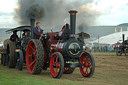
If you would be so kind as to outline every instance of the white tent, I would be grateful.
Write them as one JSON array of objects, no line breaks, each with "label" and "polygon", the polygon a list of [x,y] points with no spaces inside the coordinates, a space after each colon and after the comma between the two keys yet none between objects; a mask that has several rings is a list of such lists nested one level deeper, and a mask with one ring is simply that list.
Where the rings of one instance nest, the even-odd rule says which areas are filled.
[{"label": "white tent", "polygon": [[121,44],[122,40],[122,34],[126,35],[125,36],[125,41],[128,37],[128,31],[124,31],[122,32],[118,32],[108,35],[101,37],[98,39],[91,42],[93,43],[97,43],[110,44],[114,44],[118,42],[120,42]]}]

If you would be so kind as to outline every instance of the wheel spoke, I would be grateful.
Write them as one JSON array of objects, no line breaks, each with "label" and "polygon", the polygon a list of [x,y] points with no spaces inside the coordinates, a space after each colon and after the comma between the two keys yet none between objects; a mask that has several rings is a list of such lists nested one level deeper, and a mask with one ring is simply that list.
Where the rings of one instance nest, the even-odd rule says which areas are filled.
[{"label": "wheel spoke", "polygon": [[28,66],[30,67],[34,65],[36,63],[36,59]]},{"label": "wheel spoke", "polygon": [[37,51],[35,50],[33,54],[36,56]]},{"label": "wheel spoke", "polygon": [[56,62],[56,67],[59,68],[60,67],[60,63],[58,62]]},{"label": "wheel spoke", "polygon": [[91,67],[91,63],[89,62],[88,61],[88,66]]},{"label": "wheel spoke", "polygon": [[88,67],[86,67],[86,70],[85,72],[88,76]]},{"label": "wheel spoke", "polygon": [[58,68],[56,66],[56,72],[55,72],[57,76],[58,72]]},{"label": "wheel spoke", "polygon": [[58,57],[56,57],[56,64],[58,61]]},{"label": "wheel spoke", "polygon": [[86,68],[84,67],[86,66],[82,66],[82,69]]},{"label": "wheel spoke", "polygon": [[85,74],[88,75],[88,68],[90,68],[90,64],[91,65],[89,61],[89,57],[87,55],[85,63],[85,67],[86,69]]},{"label": "wheel spoke", "polygon": [[29,57],[31,57],[30,53],[28,56]]},{"label": "wheel spoke", "polygon": [[56,70],[55,74],[58,75],[58,68],[60,68],[60,63],[58,61],[58,57],[57,55],[55,63],[56,65]]},{"label": "wheel spoke", "polygon": [[35,49],[31,46],[28,46],[32,49],[33,52],[34,50]]},{"label": "wheel spoke", "polygon": [[88,62],[88,55],[86,58],[86,62]]}]

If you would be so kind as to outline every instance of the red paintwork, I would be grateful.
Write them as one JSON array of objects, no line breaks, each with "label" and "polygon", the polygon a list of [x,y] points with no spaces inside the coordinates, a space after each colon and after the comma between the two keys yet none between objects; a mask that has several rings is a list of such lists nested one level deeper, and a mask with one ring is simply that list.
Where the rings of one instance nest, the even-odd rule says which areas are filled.
[{"label": "red paintwork", "polygon": [[65,67],[64,67],[64,71],[62,72],[65,72],[69,69]]},{"label": "red paintwork", "polygon": [[61,52],[59,53],[64,54],[62,52],[62,48],[64,43],[59,42],[62,40],[60,39],[61,40],[56,40],[54,37],[54,35],[58,33],[61,34],[63,33],[61,32],[51,32],[50,34],[49,32],[50,40],[49,38],[46,42],[47,47],[50,47],[52,49],[50,54],[49,55],[50,57],[52,53],[57,52]]},{"label": "red paintwork", "polygon": [[85,64],[85,66],[80,67],[80,70],[83,76],[88,76],[91,70],[91,62],[89,58],[89,56],[84,53],[83,53],[80,58],[80,63]]},{"label": "red paintwork", "polygon": [[113,46],[121,46],[123,44],[121,43],[117,43],[113,44]]},{"label": "red paintwork", "polygon": [[[50,69],[51,75],[55,78],[57,78],[60,73],[60,71],[62,71],[63,70],[64,72],[68,70],[68,68],[64,67],[64,69],[60,69],[61,68],[60,64],[61,66],[61,62],[57,59],[59,59],[59,55],[58,57],[55,53],[54,55],[55,52],[60,52],[64,58],[66,56],[64,55],[62,50],[64,43],[61,42],[62,38],[61,37],[63,31],[60,32],[53,32],[49,33],[49,39],[45,41],[43,45],[45,45],[44,48],[45,46],[44,51],[44,63],[48,63],[46,62],[50,63]],[[33,41],[30,41],[27,48],[26,55],[26,62],[27,68],[29,72],[29,73],[33,74],[34,72],[37,61],[37,57],[36,53],[37,53],[36,47]],[[85,77],[86,77],[90,74],[92,67],[91,63],[90,58],[86,53],[83,53],[80,58],[80,61],[78,61],[84,65],[80,67],[81,74]],[[59,39],[56,39],[55,36],[56,35],[59,34]],[[47,51],[48,48],[50,48],[50,53],[48,52]],[[32,59],[31,55],[34,55],[34,59]],[[51,60],[49,61],[48,59],[49,59]],[[48,54],[49,56],[47,56]],[[47,57],[51,57],[49,58]]]},{"label": "red paintwork", "polygon": [[[26,54],[26,62],[29,73],[33,74],[34,72],[34,70],[36,62],[36,46],[35,45],[31,40],[28,45],[27,51]],[[60,52],[62,55],[62,49],[63,43],[60,43],[61,37],[60,37],[60,40],[56,40],[54,37],[55,34],[59,33],[60,36],[61,36],[62,32],[63,31],[59,32],[54,32],[49,33],[50,39],[46,40],[46,46],[51,48],[52,50],[51,49],[49,54],[48,54],[50,58],[51,56],[54,52]],[[48,48],[44,48],[44,63],[48,62],[47,59],[48,56],[47,55],[46,49]],[[30,56],[33,54],[35,57],[33,61],[32,58]]]},{"label": "red paintwork", "polygon": [[[33,74],[34,72],[34,70],[36,62],[37,57],[36,54],[36,48],[35,44],[31,41],[30,41],[27,48],[26,57],[26,62],[27,68],[29,72],[29,73]],[[33,54],[35,56],[34,59],[31,59],[31,55]]]},{"label": "red paintwork", "polygon": [[65,31],[63,30],[67,27],[64,25],[61,31]]}]

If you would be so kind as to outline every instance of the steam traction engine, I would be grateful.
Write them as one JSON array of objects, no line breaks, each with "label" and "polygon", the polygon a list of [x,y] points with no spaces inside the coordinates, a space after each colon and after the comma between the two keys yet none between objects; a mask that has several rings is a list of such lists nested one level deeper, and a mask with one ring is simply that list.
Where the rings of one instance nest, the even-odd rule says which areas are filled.
[{"label": "steam traction engine", "polygon": [[41,73],[42,69],[47,70],[47,67],[50,67],[50,71],[52,76],[55,78],[59,78],[61,77],[63,73],[68,74],[74,73],[73,72],[76,67],[79,67],[80,69],[81,74],[85,77],[91,77],[93,74],[95,70],[95,62],[93,57],[90,53],[86,52],[84,44],[84,38],[85,36],[89,37],[89,35],[85,33],[81,32],[83,33],[75,34],[75,33],[76,15],[77,11],[70,11],[70,28],[68,24],[65,25],[65,29],[59,32],[52,32],[44,34],[40,37],[40,39],[31,39],[27,47],[26,56],[26,62],[29,73],[33,74],[37,74]]},{"label": "steam traction engine", "polygon": [[127,58],[128,58],[128,40],[125,40],[125,36],[126,35],[122,34],[122,42],[119,47],[116,48],[116,55],[119,56],[120,56],[124,53]]}]

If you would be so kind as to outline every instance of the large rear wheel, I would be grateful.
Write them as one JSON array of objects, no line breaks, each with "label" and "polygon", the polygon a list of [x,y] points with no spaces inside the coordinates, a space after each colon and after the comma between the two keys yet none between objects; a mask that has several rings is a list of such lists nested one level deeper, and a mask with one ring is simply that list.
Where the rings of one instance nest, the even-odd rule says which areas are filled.
[{"label": "large rear wheel", "polygon": [[6,54],[3,54],[3,66],[6,66]]},{"label": "large rear wheel", "polygon": [[93,57],[90,53],[86,52],[85,52],[81,55],[80,59],[80,63],[83,64],[80,68],[80,70],[81,74],[85,77],[90,77],[94,74],[95,68],[95,62]]},{"label": "large rear wheel", "polygon": [[50,71],[53,78],[60,78],[62,76],[64,68],[64,60],[62,54],[58,52],[56,52],[51,56],[50,63]]},{"label": "large rear wheel", "polygon": [[3,64],[3,54],[1,54],[1,64]]},{"label": "large rear wheel", "polygon": [[9,42],[7,46],[6,54],[7,58],[7,66],[10,68],[14,68],[16,64],[15,55],[15,50],[16,46],[14,42],[10,41]]},{"label": "large rear wheel", "polygon": [[34,39],[32,39],[29,43],[27,47],[26,56],[26,60],[27,68],[29,72],[29,73],[33,74],[37,74],[41,73],[43,65],[44,59],[44,53],[43,55],[44,51],[43,46],[40,40]]}]

